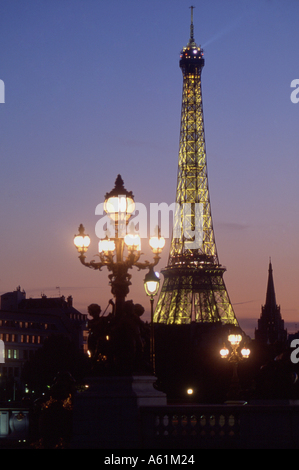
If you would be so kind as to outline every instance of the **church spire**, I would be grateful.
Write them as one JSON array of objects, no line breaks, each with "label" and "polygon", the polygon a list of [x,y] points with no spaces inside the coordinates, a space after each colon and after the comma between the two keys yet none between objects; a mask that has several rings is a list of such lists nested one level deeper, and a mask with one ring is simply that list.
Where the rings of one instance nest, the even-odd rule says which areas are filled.
[{"label": "church spire", "polygon": [[271,260],[271,257],[269,262],[268,277],[267,289],[266,298],[266,303],[265,305],[271,309],[275,309],[276,305],[276,298],[274,285],[273,272]]},{"label": "church spire", "polygon": [[270,258],[269,262],[268,277],[266,297],[266,302],[264,306],[262,306],[262,310],[260,318],[258,321],[258,327],[255,331],[255,339],[260,342],[266,344],[273,344],[277,342],[285,343],[287,339],[287,331],[284,327],[284,321],[281,316],[280,307],[276,303],[276,298],[274,285],[272,263]]}]

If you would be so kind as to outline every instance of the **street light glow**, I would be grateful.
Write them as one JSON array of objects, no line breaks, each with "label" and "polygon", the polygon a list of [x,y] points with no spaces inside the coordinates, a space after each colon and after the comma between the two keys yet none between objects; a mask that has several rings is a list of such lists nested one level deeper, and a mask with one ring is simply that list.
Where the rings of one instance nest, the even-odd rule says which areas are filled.
[{"label": "street light glow", "polygon": [[165,245],[165,239],[162,237],[151,237],[149,241],[149,243],[154,253],[160,253],[163,249]]},{"label": "street light glow", "polygon": [[242,340],[242,336],[240,335],[233,335],[233,334],[228,336],[228,340],[232,345],[236,345],[240,344],[240,343]]},{"label": "street light glow", "polygon": [[222,358],[227,358],[228,354],[229,354],[229,350],[225,347],[224,348],[220,350],[220,354]]}]

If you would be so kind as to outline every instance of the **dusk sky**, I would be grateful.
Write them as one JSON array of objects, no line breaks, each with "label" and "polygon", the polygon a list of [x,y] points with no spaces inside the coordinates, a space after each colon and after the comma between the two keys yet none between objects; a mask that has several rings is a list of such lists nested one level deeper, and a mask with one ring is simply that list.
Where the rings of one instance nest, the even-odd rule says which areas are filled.
[{"label": "dusk sky", "polygon": [[[5,103],[0,104],[0,193],[1,249],[0,294],[11,291],[20,285],[28,297],[73,295],[74,307],[86,314],[88,304],[99,303],[104,311],[111,296],[106,268],[99,272],[87,269],[80,264],[72,239],[82,222],[93,241],[86,257],[89,261],[97,251],[95,208],[113,187],[118,173],[122,175],[126,188],[133,191],[136,201],[146,204],[175,201],[182,92],[182,75],[179,65],[179,52],[189,39],[190,11],[191,0],[42,0],[0,0],[0,78],[5,84]],[[252,336],[266,298],[269,257],[272,261],[277,301],[289,332],[299,329],[299,216],[299,105],[291,102],[291,81],[299,78],[299,0],[194,0],[194,40],[204,48],[205,66],[202,73],[203,102],[210,196],[215,235],[220,263],[228,268],[224,278],[230,298],[241,327]],[[139,273],[134,267],[129,299],[142,304],[147,310],[143,320],[149,319],[149,301],[143,289],[144,272]],[[169,239],[157,269],[167,266]],[[143,260],[151,256],[147,240],[142,239]]]}]

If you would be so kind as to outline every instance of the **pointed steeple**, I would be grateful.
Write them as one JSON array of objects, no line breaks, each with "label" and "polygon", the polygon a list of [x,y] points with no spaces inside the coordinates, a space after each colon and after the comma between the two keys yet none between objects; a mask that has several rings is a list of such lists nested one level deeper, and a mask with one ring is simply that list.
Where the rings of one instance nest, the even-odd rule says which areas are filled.
[{"label": "pointed steeple", "polygon": [[271,257],[269,263],[268,276],[268,280],[266,297],[266,301],[265,306],[267,306],[270,310],[274,310],[277,306],[276,302],[276,298],[274,285],[273,274],[273,270],[272,268]]},{"label": "pointed steeple", "polygon": [[281,316],[280,310],[280,306],[276,305],[276,299],[273,276],[273,271],[271,257],[269,261],[268,277],[266,297],[266,302],[264,306],[262,306],[262,312],[259,320],[258,321],[258,327],[255,331],[255,339],[260,342],[266,344],[273,344],[276,342],[280,342],[284,343],[287,339],[287,331],[284,327],[284,321]]}]

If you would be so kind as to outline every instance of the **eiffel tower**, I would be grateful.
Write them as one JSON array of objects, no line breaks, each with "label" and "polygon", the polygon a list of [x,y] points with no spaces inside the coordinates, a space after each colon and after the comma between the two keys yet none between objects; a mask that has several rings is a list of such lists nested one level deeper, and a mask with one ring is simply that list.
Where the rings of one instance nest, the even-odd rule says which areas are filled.
[{"label": "eiffel tower", "polygon": [[[154,317],[154,322],[164,324],[188,324],[192,322],[229,324],[239,326],[225,286],[223,275],[226,269],[219,263],[212,221],[208,183],[201,82],[201,74],[204,63],[203,50],[194,42],[193,7],[191,7],[191,15],[190,38],[186,47],[181,51],[179,64],[183,75],[183,84],[177,185],[176,196],[176,208],[190,207],[189,213],[180,208],[179,219],[180,228],[179,233],[173,233],[167,267],[162,270],[164,281],[157,304]],[[201,242],[196,248],[191,248],[190,242],[193,243],[200,234]],[[197,219],[197,208],[201,208],[201,228],[196,223]],[[189,232],[184,229],[186,222],[186,217],[189,217]]]}]

